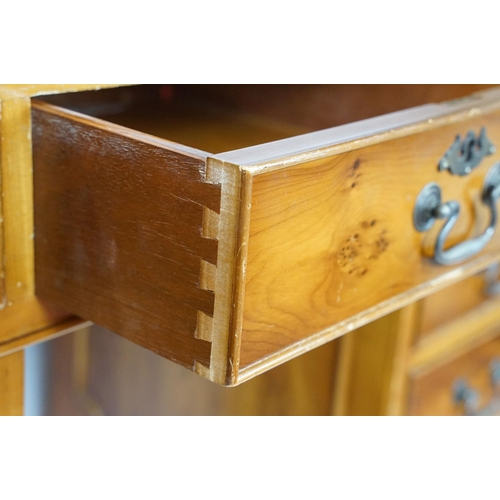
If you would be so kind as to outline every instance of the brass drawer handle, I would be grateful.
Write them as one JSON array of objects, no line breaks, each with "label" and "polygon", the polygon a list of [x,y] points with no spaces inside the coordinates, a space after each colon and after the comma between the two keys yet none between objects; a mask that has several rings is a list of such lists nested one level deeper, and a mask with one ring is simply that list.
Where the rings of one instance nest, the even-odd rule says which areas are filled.
[{"label": "brass drawer handle", "polygon": [[420,232],[428,231],[434,224],[437,219],[442,219],[446,220],[436,240],[434,248],[434,260],[440,265],[453,265],[463,262],[480,252],[490,240],[494,234],[498,216],[496,203],[500,196],[500,162],[492,166],[488,172],[485,179],[482,196],[483,203],[489,207],[491,215],[489,224],[485,231],[479,236],[460,243],[446,250],[444,248],[446,240],[459,216],[460,206],[456,201],[441,202],[441,189],[437,183],[431,183],[426,185],[417,197],[413,214],[414,226]]},{"label": "brass drawer handle", "polygon": [[456,405],[463,405],[464,416],[491,416],[500,414],[500,359],[494,359],[490,365],[490,370],[491,384],[494,394],[489,403],[481,409],[479,408],[480,399],[478,391],[470,387],[464,379],[457,379],[453,385],[453,399]]}]

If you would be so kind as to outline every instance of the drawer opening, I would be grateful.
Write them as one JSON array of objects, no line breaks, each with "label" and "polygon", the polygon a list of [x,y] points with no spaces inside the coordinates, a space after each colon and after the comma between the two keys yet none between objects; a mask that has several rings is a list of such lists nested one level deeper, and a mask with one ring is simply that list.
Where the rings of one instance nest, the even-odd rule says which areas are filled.
[{"label": "drawer opening", "polygon": [[39,97],[43,101],[165,139],[211,153],[216,154],[287,138],[376,116],[431,102],[438,102],[463,96],[482,87],[462,85],[449,86],[401,85],[141,85],[135,86]]}]

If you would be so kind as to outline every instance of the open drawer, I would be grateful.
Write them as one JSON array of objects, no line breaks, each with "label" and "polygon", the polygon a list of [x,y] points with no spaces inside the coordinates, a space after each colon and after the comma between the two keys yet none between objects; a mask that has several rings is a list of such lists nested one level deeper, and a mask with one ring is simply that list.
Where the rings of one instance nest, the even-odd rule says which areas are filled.
[{"label": "open drawer", "polygon": [[[497,182],[496,165],[500,157],[493,145],[500,146],[500,89],[492,89],[447,103],[426,105],[346,124],[347,117],[364,118],[413,102],[412,88],[339,86],[142,86],[133,88],[51,97],[32,104],[35,205],[36,294],[57,306],[114,331],[223,385],[234,385],[478,271],[499,260],[500,238],[495,231],[497,193],[484,188],[486,181]],[[450,218],[449,200],[456,200],[462,208],[456,222]],[[428,91],[452,97],[458,89],[442,87]],[[444,220],[431,226],[429,220],[439,213]],[[418,197],[431,184],[431,197]],[[458,135],[464,140],[450,149]],[[424,212],[415,215],[417,204]],[[436,184],[442,198],[436,199]]]}]

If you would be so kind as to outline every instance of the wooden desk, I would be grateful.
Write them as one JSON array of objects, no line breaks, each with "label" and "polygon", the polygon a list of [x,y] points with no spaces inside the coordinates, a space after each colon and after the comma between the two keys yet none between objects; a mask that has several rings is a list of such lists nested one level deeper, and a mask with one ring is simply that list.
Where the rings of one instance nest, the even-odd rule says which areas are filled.
[{"label": "wooden desk", "polygon": [[[373,322],[329,345],[298,358],[232,391],[235,401],[220,412],[233,413],[283,413],[390,414],[418,413],[426,376],[453,358],[468,353],[495,338],[494,327],[497,321],[494,302],[480,299],[463,319],[469,326],[457,335],[457,329],[463,323],[453,325],[456,315],[423,329],[421,324],[426,315],[428,299],[423,299]],[[81,90],[98,86],[49,87],[22,86],[2,88],[2,164],[4,263],[4,277],[2,284],[5,300],[4,310],[0,313],[2,362],[6,375],[3,380],[17,380],[17,387],[8,382],[9,391],[5,390],[3,394],[11,394],[13,403],[5,402],[5,413],[20,413],[19,394],[22,369],[22,348],[31,343],[77,330],[85,322],[34,298],[32,193],[30,129],[30,96],[48,92]],[[476,88],[457,86],[450,88],[438,87],[415,88],[413,93],[392,91],[393,103],[389,106],[381,99],[372,102],[375,114],[403,107],[467,94]],[[320,404],[294,406],[285,400],[279,409],[267,410],[265,401],[271,399],[270,387],[276,379],[294,381],[294,373],[299,373],[303,389],[298,399],[306,400],[312,393]],[[495,254],[487,253],[467,266],[463,277],[474,275],[498,260]],[[357,87],[338,89],[346,95],[350,92],[366,105]],[[304,371],[309,372],[312,366],[326,366],[312,377],[308,378]],[[254,406],[242,404],[251,400],[250,387],[254,387]],[[360,107],[348,110],[354,120]],[[448,284],[462,283],[459,275]],[[245,91],[234,98],[245,99]],[[297,104],[290,93],[288,102]],[[285,133],[289,135],[294,132],[289,128]],[[436,291],[443,286],[436,282]],[[479,317],[487,318],[481,325]],[[347,101],[352,103],[355,99],[351,96]],[[465,285],[469,291],[473,285]]]}]

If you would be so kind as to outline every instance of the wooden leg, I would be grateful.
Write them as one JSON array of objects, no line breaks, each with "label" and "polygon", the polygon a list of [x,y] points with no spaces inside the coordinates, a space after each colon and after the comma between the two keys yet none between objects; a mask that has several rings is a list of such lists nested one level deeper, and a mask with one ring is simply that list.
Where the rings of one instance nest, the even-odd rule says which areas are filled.
[{"label": "wooden leg", "polygon": [[23,415],[24,379],[24,351],[20,351],[0,358],[0,416],[18,416]]},{"label": "wooden leg", "polygon": [[409,350],[414,333],[417,317],[419,304],[415,303],[358,329],[342,338],[340,348],[338,370],[335,387],[332,411],[333,415],[365,415],[369,416],[386,415],[401,415],[406,413],[407,365],[409,357]]}]

